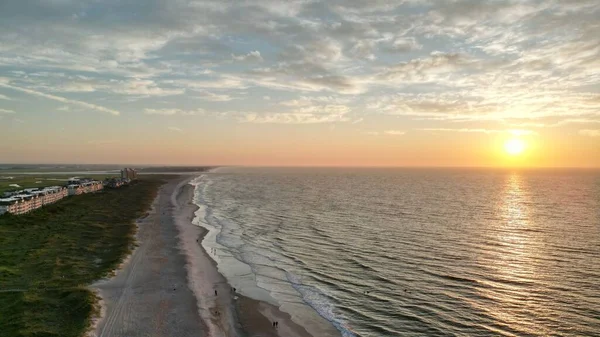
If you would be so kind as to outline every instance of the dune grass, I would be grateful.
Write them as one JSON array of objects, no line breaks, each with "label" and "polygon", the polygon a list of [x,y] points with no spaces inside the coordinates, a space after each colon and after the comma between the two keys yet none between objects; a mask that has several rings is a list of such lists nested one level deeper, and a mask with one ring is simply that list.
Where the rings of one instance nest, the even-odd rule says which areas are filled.
[{"label": "dune grass", "polygon": [[164,181],[160,176],[141,178],[130,186],[94,194],[69,197],[55,204],[44,207],[25,215],[16,216],[8,214],[0,216],[0,335],[9,337],[81,336],[89,326],[91,314],[95,311],[95,296],[86,286],[105,276],[118,265],[133,247],[135,229],[134,220],[144,215],[155,196],[158,188]]}]

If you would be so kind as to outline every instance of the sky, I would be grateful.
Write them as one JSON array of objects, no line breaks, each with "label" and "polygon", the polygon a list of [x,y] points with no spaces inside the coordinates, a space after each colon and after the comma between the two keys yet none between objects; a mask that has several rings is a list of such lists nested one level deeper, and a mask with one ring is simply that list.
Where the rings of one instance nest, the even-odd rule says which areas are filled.
[{"label": "sky", "polygon": [[[22,0],[0,2],[0,163],[44,163],[302,166],[487,166],[600,167],[600,0],[447,0],[368,0],[290,1],[102,0]],[[522,155],[508,156],[502,144],[516,137],[527,145]]]}]

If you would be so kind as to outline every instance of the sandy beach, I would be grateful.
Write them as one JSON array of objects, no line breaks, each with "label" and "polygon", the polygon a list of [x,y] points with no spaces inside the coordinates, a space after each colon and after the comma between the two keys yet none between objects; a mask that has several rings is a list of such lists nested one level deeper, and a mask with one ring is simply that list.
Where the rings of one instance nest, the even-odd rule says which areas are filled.
[{"label": "sandy beach", "polygon": [[[200,243],[207,230],[191,223],[198,207],[192,203],[194,187],[188,184],[194,176],[181,176],[173,179],[162,186],[147,216],[138,220],[137,247],[112,278],[99,281],[93,287],[101,298],[102,315],[96,319],[95,329],[89,335],[96,337],[127,336],[233,336],[311,337],[305,329],[292,321],[290,316],[272,305],[235,294],[223,276],[218,272],[216,264],[203,249]],[[276,329],[271,325],[274,321],[280,322]]]},{"label": "sandy beach", "polygon": [[133,253],[126,260],[113,278],[100,281],[93,285],[102,299],[103,317],[97,322],[96,331],[90,335],[103,337],[116,336],[204,336],[208,330],[206,324],[198,318],[198,309],[194,296],[188,286],[185,268],[186,258],[180,252],[177,236],[178,232],[173,223],[174,208],[171,202],[172,194],[181,183],[191,179],[187,177],[171,180],[160,188],[159,192],[147,216],[137,221],[138,231],[136,236],[137,246]]}]

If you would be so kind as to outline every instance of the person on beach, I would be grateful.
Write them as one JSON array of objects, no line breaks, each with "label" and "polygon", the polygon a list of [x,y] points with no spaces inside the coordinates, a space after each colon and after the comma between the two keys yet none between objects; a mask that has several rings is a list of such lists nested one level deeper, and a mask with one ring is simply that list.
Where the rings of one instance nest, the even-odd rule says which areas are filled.
[{"label": "person on beach", "polygon": [[215,290],[215,296],[217,296],[217,293],[218,295],[216,288]]}]

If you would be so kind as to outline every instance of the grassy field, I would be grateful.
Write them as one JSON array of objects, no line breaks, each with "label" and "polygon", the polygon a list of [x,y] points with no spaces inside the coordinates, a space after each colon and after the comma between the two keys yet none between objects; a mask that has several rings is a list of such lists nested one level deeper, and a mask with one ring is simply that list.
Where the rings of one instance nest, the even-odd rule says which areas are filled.
[{"label": "grassy field", "polygon": [[25,215],[15,216],[8,214],[0,216],[0,335],[9,337],[62,337],[81,336],[89,325],[89,318],[95,309],[95,296],[86,288],[89,284],[103,277],[117,266],[125,255],[131,250],[135,231],[134,220],[144,215],[156,194],[157,189],[163,182],[164,177],[155,176],[143,178],[129,186],[94,194],[73,196]]},{"label": "grassy field", "polygon": [[[30,175],[0,174],[0,195],[4,192],[26,188],[43,187],[58,185],[65,185],[69,179],[75,175],[42,175],[38,176],[34,175]],[[97,175],[86,175],[85,177],[93,178],[98,180],[102,180],[108,177],[115,177],[118,175],[102,174]],[[21,187],[12,186],[10,185],[17,185]]]}]

